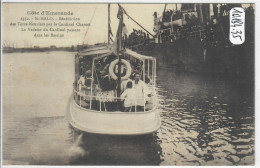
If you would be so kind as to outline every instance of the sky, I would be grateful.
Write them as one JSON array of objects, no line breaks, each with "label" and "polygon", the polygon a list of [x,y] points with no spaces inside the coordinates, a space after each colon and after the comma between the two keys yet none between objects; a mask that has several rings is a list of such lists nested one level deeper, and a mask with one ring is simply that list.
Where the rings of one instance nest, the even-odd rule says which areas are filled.
[{"label": "sky", "polygon": [[[3,6],[3,36],[2,40],[4,45],[18,47],[34,47],[32,46],[48,47],[51,45],[55,45],[58,47],[65,46],[69,46],[81,44],[91,44],[107,42],[108,22],[108,4],[83,4],[85,3],[78,4],[46,3],[4,3]],[[21,31],[22,26],[10,26],[11,21],[13,23],[22,22],[19,20],[25,17],[33,18],[38,15],[28,15],[27,12],[36,12],[47,11],[45,10],[56,12],[63,12],[70,11],[74,13],[73,17],[80,18],[80,23],[90,23],[90,26],[75,26],[72,28],[79,28],[81,32],[75,32],[65,33],[64,37],[34,37],[35,32],[25,31]],[[149,31],[153,34],[153,14],[156,10],[159,16],[162,14],[165,4],[122,4],[122,5],[129,15],[133,18]],[[118,25],[117,13],[118,9],[118,4],[111,4],[111,27],[115,38]],[[126,25],[128,33],[132,33],[133,28],[140,29],[133,21],[126,16],[124,16],[124,22]],[[168,4],[166,9],[175,9],[175,4]],[[45,27],[29,26],[22,27],[26,29],[31,28],[43,28]],[[180,9],[180,3],[176,6]],[[50,29],[50,26],[45,28]],[[49,30],[48,33],[52,33]],[[93,17],[91,22],[92,15]]]}]

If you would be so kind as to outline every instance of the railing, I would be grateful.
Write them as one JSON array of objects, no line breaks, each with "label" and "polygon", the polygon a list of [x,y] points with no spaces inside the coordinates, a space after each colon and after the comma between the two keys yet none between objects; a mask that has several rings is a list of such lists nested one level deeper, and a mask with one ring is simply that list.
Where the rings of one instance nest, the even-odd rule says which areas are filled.
[{"label": "railing", "polygon": [[[151,110],[155,107],[155,103],[156,103],[154,90],[152,90],[151,97],[146,96],[142,98],[138,99],[138,98],[133,100],[132,102],[136,102],[126,111],[126,107],[123,111],[123,101],[120,106],[119,104],[118,106],[117,100],[122,100],[121,98],[113,96],[102,96],[102,93],[106,93],[104,92],[100,92],[95,95],[88,95],[82,91],[76,91],[74,88],[73,93],[74,99],[77,105],[78,105],[83,108],[91,110],[104,111],[108,112],[111,111],[115,111],[134,112],[143,112]],[[144,106],[139,106],[137,102],[144,102]],[[121,106],[121,110],[117,110],[120,109]],[[110,107],[113,106],[112,108]]]},{"label": "railing", "polygon": [[[196,28],[188,30],[190,29],[186,28],[188,29],[182,29],[181,31],[175,30],[172,28],[163,29],[159,30],[159,43],[164,43],[166,41],[171,41],[179,39],[197,37],[201,38],[205,36],[206,32],[206,29],[204,28],[199,29],[199,27]],[[166,35],[164,35],[164,33],[169,33]],[[168,40],[165,39],[168,38]]]}]

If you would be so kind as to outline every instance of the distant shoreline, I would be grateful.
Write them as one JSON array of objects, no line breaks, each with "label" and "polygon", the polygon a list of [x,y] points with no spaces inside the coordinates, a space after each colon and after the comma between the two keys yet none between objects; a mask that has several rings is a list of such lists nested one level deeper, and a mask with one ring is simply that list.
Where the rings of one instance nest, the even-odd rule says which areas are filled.
[{"label": "distant shoreline", "polygon": [[26,53],[37,52],[42,53],[40,52],[45,52],[60,51],[75,52],[79,51],[78,50],[66,49],[68,48],[64,49],[63,48],[61,49],[43,49],[45,48],[39,49],[32,49],[34,48],[30,49],[24,49],[16,48],[12,48],[10,49],[3,49],[3,53]]}]

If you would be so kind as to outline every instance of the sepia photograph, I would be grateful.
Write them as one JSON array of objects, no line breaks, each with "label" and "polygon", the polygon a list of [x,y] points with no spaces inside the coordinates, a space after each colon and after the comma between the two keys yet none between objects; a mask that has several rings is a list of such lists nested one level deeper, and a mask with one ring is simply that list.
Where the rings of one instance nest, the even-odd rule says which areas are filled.
[{"label": "sepia photograph", "polygon": [[255,3],[209,3],[163,2],[157,3],[134,3],[46,2],[1,2],[2,13],[1,66],[2,93],[1,122],[1,166],[153,166],[255,166],[255,43]]}]

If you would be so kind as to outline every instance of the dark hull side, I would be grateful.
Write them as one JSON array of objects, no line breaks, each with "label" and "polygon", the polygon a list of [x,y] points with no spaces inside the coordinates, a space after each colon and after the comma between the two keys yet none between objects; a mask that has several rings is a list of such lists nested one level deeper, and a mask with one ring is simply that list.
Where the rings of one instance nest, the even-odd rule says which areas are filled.
[{"label": "dark hull side", "polygon": [[254,78],[255,40],[255,19],[254,12],[246,12],[250,10],[246,10],[245,25],[245,40],[243,44],[239,45],[233,45],[229,40],[230,27],[229,22],[229,15],[218,19],[218,23],[214,25],[201,27],[193,31],[180,28],[180,33],[174,34],[174,36],[178,38],[174,39],[167,35],[161,38],[161,43],[147,43],[143,45],[138,45],[130,48],[144,55],[148,55],[156,57],[158,67],[174,69],[184,71],[217,76],[222,76],[236,78]]},{"label": "dark hull side", "polygon": [[248,77],[248,75],[254,77],[254,43],[245,43],[241,45],[235,46],[223,46],[205,47],[199,40],[193,39],[195,40],[180,40],[173,43],[159,44],[154,44],[151,50],[136,50],[142,54],[156,56],[158,64],[158,68],[172,68],[170,69],[185,71],[198,73],[212,75],[216,75],[230,77]]}]

